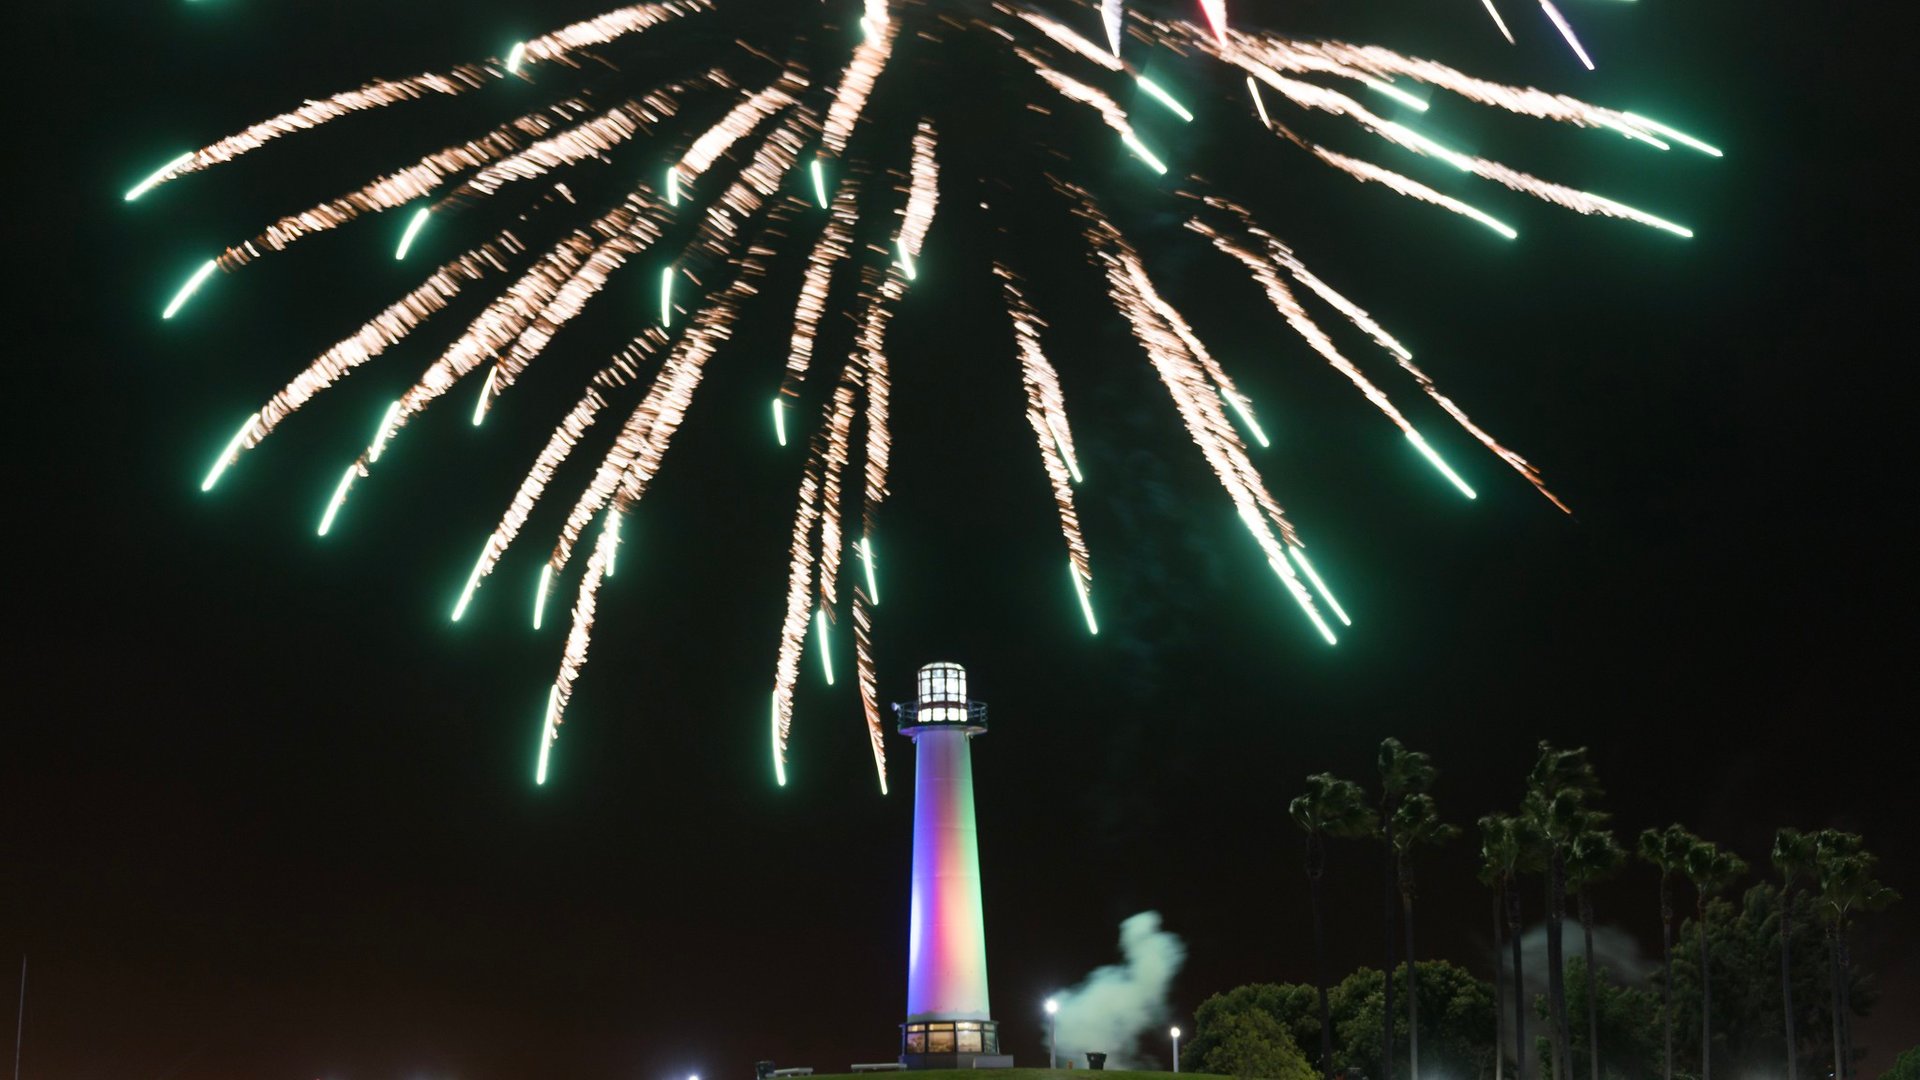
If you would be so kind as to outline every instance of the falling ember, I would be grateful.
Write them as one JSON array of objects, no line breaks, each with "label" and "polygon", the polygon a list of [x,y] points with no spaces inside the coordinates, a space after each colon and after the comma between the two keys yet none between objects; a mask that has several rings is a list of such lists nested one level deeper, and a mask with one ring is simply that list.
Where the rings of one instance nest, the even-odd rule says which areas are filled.
[{"label": "falling ember", "polygon": [[879,591],[877,585],[875,557],[868,537],[861,537],[859,547],[865,572],[868,595],[872,598],[872,602],[877,606],[880,601]]},{"label": "falling ember", "polygon": [[[1370,199],[1386,192],[1473,220],[1512,241],[1518,232],[1457,189],[1469,177],[1569,211],[1693,235],[1666,218],[1475,155],[1376,111],[1425,110],[1435,94],[1523,117],[1620,135],[1644,148],[1722,151],[1647,117],[1543,90],[1481,80],[1434,61],[1377,47],[1228,27],[1225,0],[1199,0],[1200,16],[1166,19],[1098,0],[1104,48],[1082,12],[1063,21],[998,0],[964,6],[859,0],[860,35],[800,34],[686,34],[663,46],[682,71],[621,54],[635,37],[719,10],[718,0],[660,0],[628,5],[514,44],[503,58],[372,83],[295,107],[167,162],[123,194],[133,204],[159,186],[354,114],[479,91],[510,77],[573,81],[545,89],[544,104],[273,221],[199,266],[161,312],[171,320],[217,271],[235,272],[302,239],[399,210],[409,215],[393,254],[404,262],[434,216],[442,233],[482,202],[496,231],[439,266],[309,362],[235,431],[201,481],[202,492],[315,398],[373,361],[399,362],[428,320],[450,308],[461,311],[338,481],[317,528],[328,535],[350,490],[412,421],[470,376],[480,381],[471,417],[476,427],[597,297],[631,297],[659,271],[659,319],[631,312],[631,338],[599,366],[553,425],[477,556],[450,615],[456,623],[569,469],[587,469],[541,563],[532,619],[540,629],[549,592],[575,573],[577,590],[542,721],[535,783],[548,781],[552,750],[589,649],[600,587],[615,572],[623,519],[651,488],[713,360],[741,327],[784,313],[748,310],[773,280],[793,305],[793,329],[770,408],[778,445],[788,445],[789,409],[805,426],[770,702],[769,752],[782,787],[807,636],[815,636],[824,680],[834,684],[832,627],[849,626],[856,688],[881,792],[888,786],[876,667],[877,556],[871,540],[892,482],[894,366],[887,333],[917,275],[941,195],[935,128],[924,116],[903,134],[900,84],[923,77],[927,51],[965,34],[1015,63],[1007,85],[1036,120],[987,124],[1007,153],[956,152],[984,210],[1023,199],[1041,182],[1066,199],[1108,300],[1223,493],[1289,597],[1328,644],[1351,622],[1247,450],[1270,445],[1250,401],[1148,270],[1174,281],[1189,262],[1159,245],[1210,246],[1248,274],[1286,327],[1396,428],[1464,496],[1477,496],[1387,393],[1405,378],[1465,432],[1565,511],[1531,463],[1493,438],[1435,385],[1400,341],[1198,174],[1129,189],[1111,220],[1092,190],[1113,148],[1074,154],[1102,126],[1159,176],[1171,171],[1114,95],[1148,112],[1195,118],[1168,88],[1213,86],[1219,73],[1245,78],[1253,114],[1214,109],[1209,120],[1261,137],[1230,142],[1236,154],[1283,156],[1360,181]],[[1090,635],[1098,635],[1090,555],[1075,500],[1082,473],[1047,324],[1010,266],[1053,277],[1032,231],[1003,220],[991,269],[1012,328],[1029,427],[1053,501],[1076,598]],[[1392,150],[1444,162],[1465,175],[1431,186],[1329,137],[1333,149],[1295,134],[1291,114],[1315,114],[1300,130],[1318,132],[1334,120]],[[1328,307],[1382,350],[1378,384],[1314,320]],[[579,172],[605,165],[624,188],[582,207]],[[1552,0],[1541,7],[1587,69],[1593,62]],[[1119,54],[1127,36],[1154,53],[1158,82]],[[1223,142],[1210,135],[1179,146],[1197,173]],[[964,291],[966,243],[958,243],[939,275]],[[1009,72],[953,70],[955,93]],[[792,46],[832,54],[817,82]],[[1191,214],[1137,206],[1167,196],[1194,200]],[[1180,241],[1134,223],[1188,219]],[[798,287],[768,273],[776,258],[797,262]],[[1514,40],[1494,0],[1482,1],[1498,31]],[[1012,144],[1036,127],[1048,130],[1034,146]],[[514,422],[538,413],[539,399],[512,411]],[[1136,251],[1128,235],[1156,237],[1152,250]],[[676,277],[696,287],[674,307]],[[832,382],[811,396],[809,377]]]},{"label": "falling ember", "polygon": [[423,207],[415,213],[406,228],[396,249],[395,256],[396,261],[404,260],[412,244],[426,224],[431,213],[431,209]]},{"label": "falling ember", "polygon": [[834,674],[831,656],[829,633],[826,611],[822,608],[816,611],[816,638],[825,682],[830,686],[834,684]]},{"label": "falling ember", "polygon": [[1070,559],[1068,566],[1069,573],[1076,590],[1077,597],[1090,633],[1097,636],[1099,631],[1086,583]]},{"label": "falling ember", "polygon": [[1515,40],[1506,23],[1495,5],[1494,0],[1482,0],[1484,6],[1500,33],[1510,45],[1515,44]]},{"label": "falling ember", "polygon": [[1291,545],[1287,550],[1289,555],[1313,585],[1317,593],[1344,626],[1352,627],[1352,621],[1308,559],[1303,548]]},{"label": "falling ember", "polygon": [[1581,63],[1590,71],[1595,70],[1595,65],[1578,39],[1572,27],[1558,9],[1548,0],[1540,0],[1541,6]]},{"label": "falling ember", "polygon": [[347,467],[336,487],[326,507],[317,529],[317,535],[324,537],[328,534],[336,517],[344,502],[352,482],[361,471],[358,463]]},{"label": "falling ember", "polygon": [[553,571],[551,562],[542,565],[536,592],[532,622],[533,628],[537,630],[542,628],[543,615]]},{"label": "falling ember", "polygon": [[209,260],[202,264],[183,286],[177,292],[162,313],[162,319],[171,319],[219,267],[216,260]]},{"label": "falling ember", "polygon": [[201,492],[211,491],[225,471],[237,458],[245,441],[255,432],[260,423],[260,413],[254,412],[229,441],[202,483]]},{"label": "falling ember", "polygon": [[1477,494],[1472,487],[1451,468],[1417,431],[1410,430],[1405,433],[1407,438],[1432,465],[1438,470],[1464,495],[1469,499],[1477,499]]}]

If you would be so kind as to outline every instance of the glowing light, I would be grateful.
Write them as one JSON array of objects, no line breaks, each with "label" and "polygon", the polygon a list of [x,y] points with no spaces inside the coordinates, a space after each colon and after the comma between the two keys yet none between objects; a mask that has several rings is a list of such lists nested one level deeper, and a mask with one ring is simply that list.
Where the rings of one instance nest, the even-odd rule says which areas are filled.
[{"label": "glowing light", "polygon": [[488,411],[498,376],[498,365],[489,367],[488,373],[484,381],[472,415],[472,426],[480,426]]},{"label": "glowing light", "polygon": [[182,287],[178,291],[163,311],[162,319],[171,319],[218,268],[218,262],[210,259],[200,266]]},{"label": "glowing light", "polygon": [[822,667],[826,682],[830,686],[834,684],[834,677],[830,649],[828,624],[825,608],[816,609],[816,629]]},{"label": "glowing light", "polygon": [[347,467],[335,489],[317,529],[317,535],[324,537],[328,534],[348,492],[349,486],[357,474],[359,467],[355,464]]},{"label": "glowing light", "polygon": [[1477,499],[1477,494],[1438,454],[1417,431],[1409,430],[1405,433],[1407,438],[1434,467],[1438,470],[1463,494],[1470,499]]},{"label": "glowing light", "polygon": [[543,722],[540,748],[538,754],[535,779],[537,785],[544,785],[547,779],[551,750],[554,740],[558,710],[558,688],[556,684],[550,691],[548,704]]},{"label": "glowing light", "polygon": [[385,413],[367,452],[367,460],[369,464],[379,460],[399,418],[402,403],[396,399],[388,408]]},{"label": "glowing light", "polygon": [[1158,173],[1164,174],[1168,172],[1167,166],[1142,143],[1132,131],[1122,131],[1122,140],[1125,145]]},{"label": "glowing light", "polygon": [[610,577],[614,576],[616,567],[618,550],[621,543],[620,532],[621,515],[618,510],[610,509],[604,526],[610,535],[607,547],[608,552],[606,561],[605,576]]},{"label": "glowing light", "polygon": [[678,165],[667,167],[665,175],[665,184],[669,205],[678,207],[680,200],[680,175]]},{"label": "glowing light", "polygon": [[526,42],[516,42],[512,47],[506,60],[505,66],[507,73],[517,73],[526,54]]},{"label": "glowing light", "polygon": [[1287,550],[1288,554],[1313,585],[1320,596],[1326,603],[1343,625],[1350,627],[1353,622],[1332,594],[1324,581],[1308,560],[1304,550],[1296,546],[1289,546]]},{"label": "glowing light", "polygon": [[673,285],[673,267],[663,269],[661,277],[661,313],[660,322],[663,327],[670,325],[671,321],[671,297]]},{"label": "glowing light", "polygon": [[1293,576],[1290,569],[1284,561],[1276,561],[1269,556],[1269,565],[1288,587],[1289,593],[1318,630],[1329,645],[1337,645],[1337,637],[1325,620],[1313,605],[1304,590],[1299,589],[1297,580],[1292,580]]},{"label": "glowing light", "polygon": [[537,630],[542,626],[544,605],[548,595],[553,568],[552,562],[543,564],[538,582],[532,620],[533,628]]},{"label": "glowing light", "polygon": [[816,158],[810,162],[810,172],[818,205],[824,209],[829,205],[822,163]]},{"label": "glowing light", "polygon": [[424,207],[417,211],[405,229],[396,249],[395,256],[396,261],[403,260],[414,241],[427,222],[431,212],[429,208]]},{"label": "glowing light", "polygon": [[907,247],[904,237],[896,240],[896,244],[902,268],[908,280],[916,280],[917,274],[911,252]]},{"label": "glowing light", "polygon": [[467,610],[479,582],[489,562],[489,551],[483,550],[481,557],[476,563],[451,614],[451,621],[458,622]]},{"label": "glowing light", "polygon": [[138,199],[160,183],[176,168],[192,160],[195,154],[188,151],[169,161],[125,193],[124,201],[133,201]]},{"label": "glowing light", "polygon": [[1571,26],[1557,8],[1548,0],[1540,0],[1541,6],[1583,65],[1590,71],[1595,69],[1595,65],[1577,38]]},{"label": "glowing light", "polygon": [[774,425],[779,446],[785,447],[788,442],[784,417],[784,407],[777,397],[771,404]]},{"label": "glowing light", "polygon": [[244,440],[260,421],[260,413],[254,412],[229,441],[203,481],[200,489],[204,492],[210,491],[224,472],[236,460]]},{"label": "glowing light", "polygon": [[1245,401],[1238,394],[1229,394],[1223,390],[1220,395],[1232,408],[1250,432],[1260,447],[1265,448],[1270,447],[1269,439],[1252,414]]},{"label": "glowing light", "polygon": [[786,787],[787,779],[780,742],[780,714],[777,690],[772,696],[771,707],[771,718],[772,734],[771,749],[775,774],[778,786]]},{"label": "glowing light", "polygon": [[1264,127],[1271,128],[1272,123],[1264,104],[1263,96],[1257,82],[1250,74],[1246,81],[1257,112]]},{"label": "glowing light", "polygon": [[1148,77],[1141,75],[1136,80],[1139,86],[1185,122],[1193,122],[1194,115],[1168,92]]},{"label": "glowing light", "polygon": [[1509,44],[1515,44],[1515,40],[1507,25],[1494,4],[1493,0],[1483,0],[1483,4],[1500,32]]},{"label": "glowing light", "polygon": [[1721,150],[1678,130],[1635,113],[1625,112],[1624,116],[1633,123],[1652,130],[1690,148],[1717,158],[1725,156]]},{"label": "glowing light", "polygon": [[1068,565],[1069,573],[1075,587],[1080,606],[1086,621],[1090,634],[1097,635],[1099,630],[1086,585],[1073,561],[1069,559]]},{"label": "glowing light", "polygon": [[860,551],[863,562],[869,595],[876,607],[880,601],[877,585],[875,557],[868,538],[863,536],[860,542]]},{"label": "glowing light", "polygon": [[1044,1005],[1045,1012],[1050,1016],[1055,1015],[1058,1010],[1058,1004],[1056,999],[1048,998]]},{"label": "glowing light", "polygon": [[1365,80],[1367,86],[1377,92],[1417,111],[1424,112],[1429,109],[1428,103],[1384,81],[1369,78]]}]

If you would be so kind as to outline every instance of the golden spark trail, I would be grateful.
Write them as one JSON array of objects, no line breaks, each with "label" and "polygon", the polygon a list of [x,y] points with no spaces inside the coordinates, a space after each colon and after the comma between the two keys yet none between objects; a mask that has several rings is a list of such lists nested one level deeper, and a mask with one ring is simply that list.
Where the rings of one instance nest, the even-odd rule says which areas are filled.
[{"label": "golden spark trail", "polygon": [[1168,171],[1166,165],[1139,139],[1124,110],[1107,94],[1067,76],[1048,66],[1036,55],[1023,48],[1015,48],[1013,52],[1031,65],[1042,80],[1064,97],[1093,108],[1107,125],[1119,135],[1125,145],[1157,172],[1164,174]]},{"label": "golden spark trail", "polygon": [[370,182],[354,192],[279,219],[252,239],[223,251],[218,261],[224,271],[231,272],[271,251],[282,251],[303,237],[341,227],[364,214],[401,207],[437,190],[451,175],[471,170],[522,148],[525,138],[543,135],[560,123],[586,110],[585,100],[577,97],[559,103],[542,112],[529,114],[498,128],[483,138],[426,155],[413,165]]},{"label": "golden spark trail", "polygon": [[778,410],[785,399],[797,397],[799,385],[805,380],[811,361],[820,323],[825,313],[835,263],[845,260],[852,250],[852,230],[858,219],[859,182],[849,176],[836,190],[829,218],[807,259],[807,266],[797,296],[793,331],[779,395],[774,404]]},{"label": "golden spark trail", "polygon": [[1044,470],[1052,487],[1062,535],[1069,553],[1070,568],[1082,593],[1091,589],[1090,555],[1079,525],[1072,484],[1078,473],[1071,435],[1057,373],[1041,347],[1040,330],[1045,326],[1016,285],[1017,276],[1002,263],[994,263],[994,273],[1002,280],[1002,290],[1015,333],[1027,401],[1026,416],[1035,436]]},{"label": "golden spark trail", "polygon": [[[281,136],[312,129],[351,113],[381,108],[434,95],[461,95],[505,76],[505,71],[489,63],[462,65],[446,73],[429,73],[397,80],[376,80],[359,88],[314,101],[251,126],[177,160],[142,183],[140,193],[184,175],[233,160]],[[695,12],[713,10],[713,0],[671,0],[663,3],[640,4],[616,10],[524,43],[523,56],[537,60],[573,63],[570,54],[579,49],[608,42]]]},{"label": "golden spark trail", "polygon": [[[550,563],[559,570],[586,521],[626,486],[625,504],[637,502],[664,455],[666,441],[677,428],[705,362],[726,338],[740,303],[753,295],[771,249],[757,243],[739,260],[736,280],[691,320],[639,407],[635,410],[571,514]],[[641,362],[666,346],[668,339],[659,327],[648,327],[627,345],[609,366],[596,373],[587,392],[552,433],[486,544],[455,609],[456,621],[480,583],[514,541],[557,471],[607,404],[604,393],[638,379]],[[815,124],[811,114],[801,109],[772,132],[733,187],[710,211],[695,246],[712,258],[729,255],[736,230],[729,206],[750,213],[776,188],[779,174],[791,166],[805,133]],[[789,203],[774,206],[772,222],[782,221],[795,207]],[[626,473],[632,468],[642,472],[631,484]]]},{"label": "golden spark trail", "polygon": [[1170,395],[1190,435],[1232,501],[1242,521],[1290,595],[1330,645],[1338,640],[1287,557],[1283,545],[1300,546],[1293,527],[1268,491],[1222,409],[1220,397],[1202,365],[1188,353],[1184,340],[1160,319],[1151,300],[1140,292],[1136,283],[1147,280],[1143,265],[1115,227],[1101,214],[1087,192],[1055,178],[1053,185],[1076,202],[1076,213],[1089,223],[1085,233],[1093,248],[1096,264],[1104,270],[1115,309],[1125,318]]},{"label": "golden spark trail", "polygon": [[1568,514],[1572,511],[1545,483],[1538,469],[1525,458],[1502,444],[1475,423],[1434,385],[1433,381],[1412,361],[1412,354],[1367,314],[1312,275],[1289,248],[1256,223],[1245,209],[1221,198],[1207,198],[1208,204],[1237,216],[1246,234],[1265,249],[1265,256],[1231,240],[1196,217],[1187,226],[1212,241],[1217,248],[1243,264],[1267,294],[1270,301],[1305,342],[1345,376],[1432,462],[1457,485],[1463,485],[1386,395],[1345,357],[1306,312],[1274,268],[1280,267],[1343,313],[1393,356],[1400,367],[1414,377],[1421,389],[1468,433],[1527,480],[1541,495]]}]

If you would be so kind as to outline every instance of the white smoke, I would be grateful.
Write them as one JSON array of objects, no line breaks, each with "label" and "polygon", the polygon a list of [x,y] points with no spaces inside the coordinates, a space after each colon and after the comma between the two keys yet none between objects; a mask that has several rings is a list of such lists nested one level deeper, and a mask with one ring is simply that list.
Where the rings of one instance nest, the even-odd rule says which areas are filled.
[{"label": "white smoke", "polygon": [[1186,958],[1186,948],[1180,937],[1161,929],[1161,917],[1156,911],[1137,913],[1121,923],[1119,944],[1124,963],[1099,967],[1077,985],[1054,996],[1059,1008],[1055,1021],[1056,1046],[1063,1066],[1068,1060],[1084,1066],[1086,1051],[1106,1052],[1108,1068],[1127,1068],[1137,1066],[1140,1038],[1148,1029],[1160,1027],[1168,1017],[1167,991]]}]

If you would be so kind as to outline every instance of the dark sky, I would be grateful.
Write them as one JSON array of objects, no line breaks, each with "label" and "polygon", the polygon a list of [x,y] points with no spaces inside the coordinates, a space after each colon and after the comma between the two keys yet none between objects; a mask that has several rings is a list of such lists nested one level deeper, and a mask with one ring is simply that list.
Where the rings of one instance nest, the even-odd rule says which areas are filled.
[{"label": "dark sky", "polygon": [[[1907,735],[1912,708],[1910,255],[1895,83],[1867,4],[1791,16],[1757,4],[1579,6],[1600,73],[1580,73],[1536,13],[1508,4],[1524,48],[1497,42],[1477,5],[1244,4],[1249,23],[1368,40],[1671,119],[1728,149],[1720,162],[1449,104],[1423,122],[1462,146],[1659,211],[1696,228],[1692,242],[1471,187],[1451,187],[1517,225],[1520,243],[1333,175],[1253,129],[1234,80],[1157,55],[1201,122],[1142,121],[1180,167],[1246,199],[1318,272],[1381,316],[1472,414],[1537,463],[1578,512],[1568,519],[1424,408],[1419,418],[1482,494],[1458,499],[1352,391],[1303,350],[1239,273],[1178,232],[1179,203],[1084,117],[1024,112],[1041,90],[975,44],[920,48],[884,88],[861,154],[890,167],[918,110],[942,124],[946,203],[889,343],[896,367],[895,494],[880,519],[882,695],[905,699],[921,662],[963,661],[995,721],[975,751],[993,992],[1008,1047],[1026,1061],[1042,1052],[1038,1000],[1112,957],[1119,920],[1155,908],[1192,951],[1175,1007],[1244,981],[1308,978],[1307,896],[1285,804],[1309,771],[1364,775],[1387,734],[1435,755],[1440,806],[1455,821],[1514,806],[1537,739],[1590,746],[1623,830],[1680,821],[1762,865],[1776,825],[1862,830],[1894,885],[1920,898]],[[0,956],[31,955],[25,1077],[740,1076],[757,1057],[829,1067],[890,1056],[903,1002],[911,747],[893,736],[894,795],[876,793],[850,678],[830,690],[804,667],[788,788],[768,776],[765,723],[800,450],[776,450],[766,428],[798,266],[784,258],[710,377],[630,535],[546,788],[529,783],[539,717],[561,636],[525,626],[542,539],[516,550],[457,628],[444,618],[476,547],[583,378],[651,311],[650,275],[630,272],[476,431],[462,392],[403,435],[324,541],[312,529],[334,478],[460,315],[318,401],[204,497],[197,482],[237,422],[318,352],[497,220],[485,206],[436,224],[403,267],[389,258],[400,217],[365,222],[219,281],[174,323],[154,318],[176,281],[222,242],[575,85],[560,79],[339,125],[125,205],[119,194],[158,161],[296,102],[379,75],[440,68],[596,9],[583,1],[291,5],[210,0],[54,9],[17,50],[9,403],[11,691],[0,748]],[[1358,622],[1337,649],[1323,647],[1271,579],[1035,177],[1042,166],[1088,182],[1138,241],[1152,271],[1262,408],[1275,446],[1256,457]],[[1010,249],[1047,317],[1088,479],[1081,491],[1104,633],[1089,639],[1074,607],[987,258]],[[1920,1038],[1920,899],[1862,924],[1855,952],[1884,978],[1866,1075]],[[1465,843],[1434,858],[1422,886],[1425,947],[1480,970],[1485,906]],[[1355,849],[1333,866],[1335,963],[1377,962],[1377,859]],[[713,28],[618,53],[627,74],[585,79],[609,90],[737,54]],[[1639,866],[1599,894],[1601,916],[1658,947],[1654,877]],[[673,130],[578,178],[586,194],[656,170]],[[815,8],[773,4],[775,49],[825,47],[782,38]],[[1014,240],[998,249],[977,201],[999,202]],[[1347,127],[1302,128],[1391,162]]]}]

